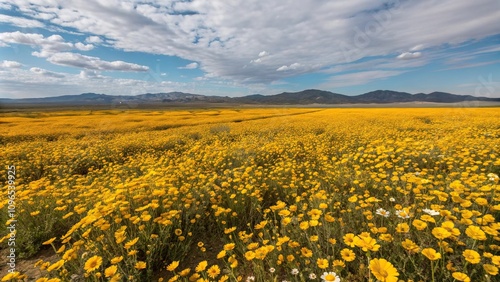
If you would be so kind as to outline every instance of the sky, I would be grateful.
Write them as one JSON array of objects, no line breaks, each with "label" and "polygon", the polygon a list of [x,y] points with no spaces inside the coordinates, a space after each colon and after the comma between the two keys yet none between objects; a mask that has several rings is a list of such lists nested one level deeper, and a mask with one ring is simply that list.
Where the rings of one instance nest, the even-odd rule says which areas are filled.
[{"label": "sky", "polygon": [[179,91],[196,94],[236,97],[253,94],[273,94],[311,89],[320,89],[348,95],[356,95],[380,89],[418,93],[428,93],[436,91],[487,97],[500,97],[500,0],[457,1],[453,0],[395,0],[385,1],[363,0],[193,0],[189,1],[161,0],[154,1],[142,0],[12,0],[0,2],[0,98],[29,98],[79,94],[87,92],[122,95]]}]

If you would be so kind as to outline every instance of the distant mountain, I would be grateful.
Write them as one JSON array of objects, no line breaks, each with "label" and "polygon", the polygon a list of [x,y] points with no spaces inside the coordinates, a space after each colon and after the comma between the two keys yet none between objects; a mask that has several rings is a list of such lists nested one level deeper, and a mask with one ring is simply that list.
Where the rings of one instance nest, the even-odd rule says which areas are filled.
[{"label": "distant mountain", "polygon": [[85,93],[77,95],[67,95],[54,97],[38,98],[16,99],[0,99],[0,104],[6,105],[11,104],[39,104],[62,105],[94,105],[127,104],[129,103],[140,104],[196,103],[222,103],[245,104],[288,105],[329,104],[349,104],[372,103],[394,103],[417,102],[451,103],[469,101],[487,101],[500,102],[500,98],[495,98],[477,97],[469,95],[459,95],[441,92],[433,92],[429,94],[420,93],[416,94],[386,90],[378,90],[355,96],[349,96],[332,92],[313,89],[309,89],[298,92],[285,92],[273,95],[266,95],[256,94],[240,97],[209,96],[179,92],[157,93],[149,93],[132,96],[119,95],[119,96],[91,93]]}]

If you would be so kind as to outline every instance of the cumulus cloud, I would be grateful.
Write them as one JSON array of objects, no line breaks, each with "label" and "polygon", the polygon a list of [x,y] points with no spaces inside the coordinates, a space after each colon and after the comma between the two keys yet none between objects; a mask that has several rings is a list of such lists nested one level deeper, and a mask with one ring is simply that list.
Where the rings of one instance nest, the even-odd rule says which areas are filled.
[{"label": "cumulus cloud", "polygon": [[263,57],[269,55],[269,53],[265,51],[263,51],[258,54],[259,57]]},{"label": "cumulus cloud", "polygon": [[[396,0],[380,1],[353,0],[349,1],[308,1],[214,0],[171,1],[139,2],[131,0],[116,1],[43,1],[11,0],[13,7],[34,19],[41,19],[42,13],[56,15],[48,20],[50,24],[106,39],[109,46],[121,50],[176,56],[200,63],[208,78],[222,78],[243,83],[268,83],[296,75],[298,71],[291,71],[290,60],[300,65],[300,70],[314,71],[354,62],[364,58],[368,60],[407,50],[409,55],[401,55],[403,59],[415,58],[425,45],[426,58],[430,57],[430,52],[446,44],[456,45],[498,34],[498,9],[491,9],[498,5],[497,0],[462,1],[444,0],[400,1]],[[257,56],[266,51],[272,51],[272,56]],[[88,39],[86,43],[99,44]]]},{"label": "cumulus cloud", "polygon": [[18,27],[25,28],[37,28],[44,27],[44,24],[36,20],[33,20],[19,17],[15,17],[7,15],[0,14],[0,22],[7,23]]},{"label": "cumulus cloud", "polygon": [[93,49],[94,47],[94,45],[90,44],[84,44],[80,42],[74,44],[75,48],[82,51],[88,51]]},{"label": "cumulus cloud", "polygon": [[52,63],[58,65],[68,66],[93,70],[116,71],[143,72],[147,71],[150,69],[146,66],[126,62],[122,61],[108,61],[102,60],[97,57],[87,56],[75,53],[65,52],[60,52],[62,53],[57,53],[49,57],[47,60]]},{"label": "cumulus cloud", "polygon": [[14,61],[4,60],[0,65],[0,67],[5,68],[18,68],[22,67],[22,64],[16,61]]},{"label": "cumulus cloud", "polygon": [[295,70],[297,69],[302,65],[298,63],[294,63],[290,65],[289,66],[285,65],[282,66],[275,70],[278,71],[282,71]]},{"label": "cumulus cloud", "polygon": [[198,68],[198,63],[194,62],[192,63],[190,63],[183,67],[179,67],[179,69],[194,69]]},{"label": "cumulus cloud", "polygon": [[31,69],[30,67],[30,71],[36,74],[47,77],[60,78],[64,78],[65,76],[64,74],[53,72],[40,68],[36,67],[32,67]]},{"label": "cumulus cloud", "polygon": [[98,36],[90,36],[85,39],[85,42],[89,43],[98,44],[102,43],[104,41]]},{"label": "cumulus cloud", "polygon": [[70,50],[74,48],[73,43],[65,42],[62,36],[58,35],[52,35],[48,37],[44,37],[42,34],[28,33],[24,33],[18,31],[12,32],[0,33],[0,41],[10,44],[18,44],[29,45],[35,48],[40,48],[40,52],[36,51],[32,53],[34,56],[41,57],[47,57],[54,53],[64,51]]},{"label": "cumulus cloud", "polygon": [[419,58],[422,56],[421,52],[405,52],[397,56],[397,59],[406,60],[414,59]]}]

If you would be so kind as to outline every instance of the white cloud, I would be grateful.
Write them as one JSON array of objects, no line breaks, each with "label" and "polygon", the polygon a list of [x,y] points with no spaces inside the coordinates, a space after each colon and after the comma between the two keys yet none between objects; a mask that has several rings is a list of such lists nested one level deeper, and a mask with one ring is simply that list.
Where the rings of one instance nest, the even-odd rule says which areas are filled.
[{"label": "white cloud", "polygon": [[93,70],[118,71],[140,72],[144,72],[150,69],[146,66],[120,61],[104,61],[97,57],[87,56],[75,53],[66,52],[62,52],[50,56],[47,60],[52,63],[58,65],[68,66]]},{"label": "white cloud", "polygon": [[22,67],[22,64],[16,61],[14,61],[4,60],[0,65],[0,67],[5,68],[18,68]]},{"label": "white cloud", "polygon": [[32,67],[31,69],[30,67],[30,71],[36,74],[47,77],[60,78],[64,78],[65,76],[64,74],[53,72],[40,68],[36,67]]},{"label": "white cloud", "polygon": [[424,49],[425,45],[423,44],[418,44],[411,48],[410,49],[409,51],[413,52],[420,51],[423,49]]},{"label": "white cloud", "polygon": [[397,56],[397,59],[405,60],[409,60],[419,58],[422,56],[421,52],[405,52]]},{"label": "white cloud", "polygon": [[103,42],[101,38],[98,36],[90,36],[86,38],[85,41],[86,42],[88,43],[99,44]]},{"label": "white cloud", "polygon": [[190,63],[183,67],[179,67],[179,69],[194,69],[198,68],[198,63],[194,62],[192,63]]},{"label": "white cloud", "polygon": [[74,44],[75,48],[82,51],[88,51],[93,49],[94,47],[94,45],[90,44],[84,44],[80,42]]},{"label": "white cloud", "polygon": [[280,67],[277,69],[275,70],[278,71],[282,71],[295,70],[301,67],[301,64],[297,63],[294,63],[288,66],[284,65]]},{"label": "white cloud", "polygon": [[[267,83],[280,80],[307,71],[312,72],[354,62],[363,58],[367,60],[406,51],[412,59],[425,47],[425,55],[418,60],[403,61],[414,63],[428,58],[442,46],[457,45],[498,34],[499,10],[490,8],[498,5],[498,0],[461,1],[441,0],[402,1],[398,0],[378,1],[355,0],[331,1],[304,1],[298,0],[280,1],[243,0],[150,1],[119,0],[107,1],[49,1],[11,0],[12,5],[22,13],[36,19],[47,19],[51,24],[105,39],[108,45],[119,50],[178,56],[187,60],[198,62],[208,78],[228,79],[240,83]],[[294,71],[284,71],[291,70],[290,59],[301,66]],[[272,55],[256,57],[266,51],[272,51]],[[48,48],[41,48],[39,56],[49,56],[43,52]],[[70,49],[54,48],[62,53]],[[374,63],[373,70],[379,70],[380,66]],[[100,44],[89,39],[87,43]],[[55,15],[51,19],[46,15]]]},{"label": "white cloud", "polygon": [[33,52],[33,55],[39,57],[46,57],[52,54],[57,52],[70,50],[74,48],[72,43],[65,42],[63,38],[59,35],[52,35],[48,37],[44,37],[42,34],[28,33],[22,33],[18,31],[12,32],[0,33],[0,41],[11,44],[20,44],[29,45],[35,48],[39,48],[42,50],[39,52],[37,51]]},{"label": "white cloud", "polygon": [[259,57],[263,57],[269,55],[269,53],[265,51],[263,51],[258,54]]},{"label": "white cloud", "polygon": [[37,28],[44,27],[44,24],[36,20],[33,20],[19,17],[15,17],[7,15],[0,14],[0,22],[7,23],[18,27],[25,28]]}]

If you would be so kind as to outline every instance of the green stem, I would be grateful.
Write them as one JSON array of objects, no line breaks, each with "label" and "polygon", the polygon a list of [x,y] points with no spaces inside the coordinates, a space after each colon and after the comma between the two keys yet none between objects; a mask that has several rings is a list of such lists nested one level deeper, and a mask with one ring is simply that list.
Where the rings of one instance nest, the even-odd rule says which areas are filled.
[{"label": "green stem", "polygon": [[433,261],[431,261],[431,270],[432,278],[432,282],[435,282],[434,270]]}]

